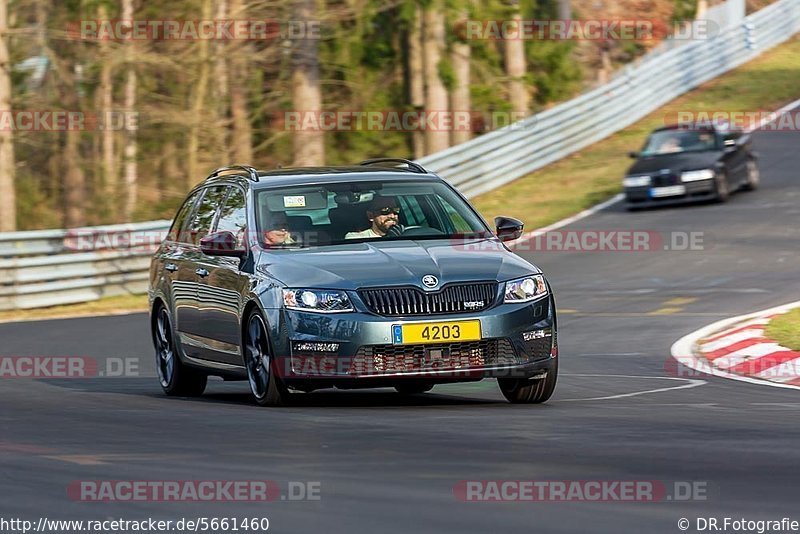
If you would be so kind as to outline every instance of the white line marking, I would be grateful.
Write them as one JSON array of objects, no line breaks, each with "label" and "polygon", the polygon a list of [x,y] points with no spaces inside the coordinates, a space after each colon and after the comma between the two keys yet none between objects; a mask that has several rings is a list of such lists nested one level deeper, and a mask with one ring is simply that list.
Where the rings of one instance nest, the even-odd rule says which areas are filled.
[{"label": "white line marking", "polygon": [[703,373],[758,385],[790,389],[800,390],[800,386],[778,383],[729,373],[702,362],[695,355],[695,348],[698,341],[719,332],[737,323],[764,315],[768,315],[785,312],[800,305],[800,300],[790,303],[760,311],[718,321],[693,332],[681,338],[673,344],[670,350],[671,356],[681,364]]},{"label": "white line marking", "polygon": [[624,194],[620,193],[608,200],[582,211],[575,215],[566,218],[549,225],[524,234],[519,238],[509,245],[513,249],[514,246],[541,234],[552,231],[572,223],[590,216],[624,199]]},{"label": "white line marking", "polygon": [[640,391],[602,397],[567,399],[556,399],[556,402],[591,401],[602,400],[608,400],[638,396],[647,394],[693,388],[707,383],[705,380],[669,377],[647,376],[617,375],[583,374],[568,374],[567,376],[614,378],[656,379],[659,380],[676,380],[690,382],[679,386]]},{"label": "white line marking", "polygon": [[770,124],[779,118],[783,114],[799,106],[800,106],[800,98],[780,108],[767,117],[761,119],[756,127],[749,129],[744,129],[749,133],[755,130],[761,129],[768,124]]}]

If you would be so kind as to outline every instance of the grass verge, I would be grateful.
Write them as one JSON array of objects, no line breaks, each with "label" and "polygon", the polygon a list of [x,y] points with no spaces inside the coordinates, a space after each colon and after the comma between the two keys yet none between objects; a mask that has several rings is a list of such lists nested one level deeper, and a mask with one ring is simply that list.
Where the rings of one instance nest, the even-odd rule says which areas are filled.
[{"label": "grass verge", "polygon": [[13,310],[0,312],[0,322],[10,322],[86,316],[115,314],[135,312],[146,312],[148,308],[148,302],[147,295],[124,295],[105,298],[90,302],[26,310]]},{"label": "grass verge", "polygon": [[748,63],[705,84],[680,97],[619,132],[566,158],[491,192],[476,197],[472,202],[489,222],[497,215],[506,215],[518,218],[525,222],[527,229],[539,228],[581,211],[611,197],[622,190],[621,181],[631,161],[627,156],[628,152],[640,149],[650,131],[665,124],[665,117],[676,117],[678,111],[700,112],[721,111],[772,111],[800,97],[800,39],[794,38]]},{"label": "grass verge", "polygon": [[765,331],[766,337],[774,340],[782,346],[796,351],[800,351],[800,308],[796,308],[784,314],[777,316],[769,322]]}]

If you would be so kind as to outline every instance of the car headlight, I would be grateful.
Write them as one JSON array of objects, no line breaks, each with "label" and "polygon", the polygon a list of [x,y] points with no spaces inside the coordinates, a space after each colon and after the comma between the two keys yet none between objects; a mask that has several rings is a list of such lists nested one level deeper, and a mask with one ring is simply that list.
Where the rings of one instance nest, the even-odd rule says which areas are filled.
[{"label": "car headlight", "polygon": [[507,282],[506,281],[504,303],[519,303],[531,301],[547,295],[548,291],[543,275],[535,275]]},{"label": "car headlight", "polygon": [[681,179],[683,182],[687,182],[703,180],[712,179],[714,178],[715,174],[714,170],[710,169],[703,169],[699,170],[687,171],[681,174]]},{"label": "car headlight", "polygon": [[325,313],[350,312],[354,310],[346,292],[338,290],[296,289],[283,289],[283,299],[285,307],[289,309]]},{"label": "car headlight", "polygon": [[649,186],[651,183],[651,177],[648,175],[644,176],[628,176],[624,178],[623,183],[623,187],[636,187]]}]

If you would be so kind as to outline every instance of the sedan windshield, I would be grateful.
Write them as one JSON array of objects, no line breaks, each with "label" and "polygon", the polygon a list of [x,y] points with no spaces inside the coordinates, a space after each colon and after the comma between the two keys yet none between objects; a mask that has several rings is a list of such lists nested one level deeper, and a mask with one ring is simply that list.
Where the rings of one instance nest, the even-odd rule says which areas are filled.
[{"label": "sedan windshield", "polygon": [[378,240],[403,240],[438,239],[456,237],[484,237],[492,235],[482,220],[447,184],[431,181],[338,183],[263,190],[256,195],[257,221],[262,244],[272,248],[314,246]]},{"label": "sedan windshield", "polygon": [[664,130],[655,132],[651,134],[641,154],[643,156],[649,156],[688,152],[693,152],[717,150],[714,132],[711,130],[679,130]]}]

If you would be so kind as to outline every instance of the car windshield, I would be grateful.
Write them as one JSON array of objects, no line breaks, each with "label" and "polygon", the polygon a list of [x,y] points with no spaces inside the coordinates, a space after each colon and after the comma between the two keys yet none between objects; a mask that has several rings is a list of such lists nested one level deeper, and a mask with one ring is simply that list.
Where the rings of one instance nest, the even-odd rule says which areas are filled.
[{"label": "car windshield", "polygon": [[644,148],[641,153],[642,156],[649,156],[688,152],[696,152],[713,150],[717,150],[715,136],[713,130],[662,130],[651,134]]},{"label": "car windshield", "polygon": [[262,190],[256,196],[258,231],[262,244],[271,248],[288,248],[337,244],[378,240],[411,240],[462,237],[485,237],[492,234],[481,219],[447,184],[430,181],[391,181],[393,182],[336,183]]}]

